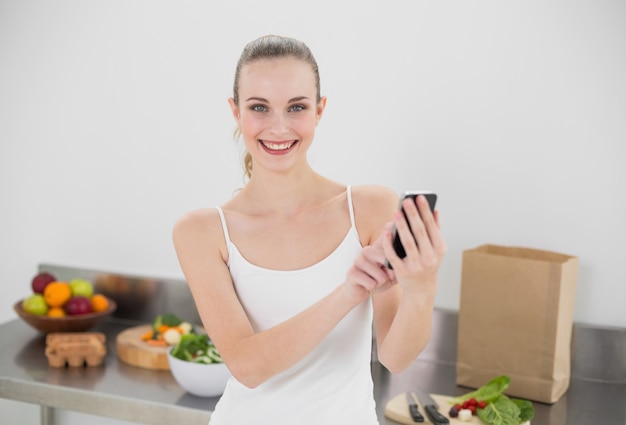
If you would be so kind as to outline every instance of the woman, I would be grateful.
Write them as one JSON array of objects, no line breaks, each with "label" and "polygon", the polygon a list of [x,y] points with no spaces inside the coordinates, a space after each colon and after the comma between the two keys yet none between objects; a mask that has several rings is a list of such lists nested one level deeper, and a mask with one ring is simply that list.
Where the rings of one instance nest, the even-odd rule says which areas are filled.
[{"label": "woman", "polygon": [[[379,361],[392,372],[402,371],[414,360],[428,340],[440,263],[445,251],[437,213],[432,214],[424,197],[403,204],[414,234],[397,208],[397,195],[389,189],[377,186],[348,187],[317,174],[307,162],[307,152],[313,141],[315,129],[324,112],[326,98],[321,96],[317,63],[306,45],[296,40],[277,36],[264,36],[246,45],[236,69],[233,97],[228,101],[246,148],[247,184],[222,207],[198,210],[185,215],[175,224],[173,236],[177,254],[204,326],[233,375],[211,418],[210,425],[266,424],[377,424],[370,371],[372,322],[376,333]],[[396,256],[391,243],[391,228],[395,222],[408,255],[402,260]],[[383,266],[388,258],[393,270]]]}]

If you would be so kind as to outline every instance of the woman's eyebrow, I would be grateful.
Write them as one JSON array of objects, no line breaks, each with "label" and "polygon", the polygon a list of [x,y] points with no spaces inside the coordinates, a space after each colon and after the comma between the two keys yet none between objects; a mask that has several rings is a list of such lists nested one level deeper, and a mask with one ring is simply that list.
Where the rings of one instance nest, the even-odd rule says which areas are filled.
[{"label": "woman's eyebrow", "polygon": [[[253,97],[248,98],[245,100],[246,102],[255,101],[267,103],[269,103],[270,102],[266,99],[261,97],[257,97],[253,96]],[[289,99],[288,103],[296,102],[310,99],[306,96],[300,96]]]},{"label": "woman's eyebrow", "polygon": [[298,96],[300,97],[296,97],[289,100],[288,103],[297,102],[304,100],[308,100],[309,98],[305,96]]}]

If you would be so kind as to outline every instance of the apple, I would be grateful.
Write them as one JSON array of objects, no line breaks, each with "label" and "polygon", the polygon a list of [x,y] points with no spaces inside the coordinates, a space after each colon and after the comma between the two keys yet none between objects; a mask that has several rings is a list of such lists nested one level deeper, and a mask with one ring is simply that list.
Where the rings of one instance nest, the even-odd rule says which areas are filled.
[{"label": "apple", "polygon": [[39,294],[34,294],[23,300],[22,305],[23,309],[27,312],[31,314],[38,315],[42,316],[46,314],[48,310],[48,306],[43,295]]},{"label": "apple", "polygon": [[76,278],[77,279],[72,279],[69,283],[73,296],[81,296],[89,298],[93,295],[94,289],[92,283],[84,279],[80,279]]},{"label": "apple", "polygon": [[70,315],[78,315],[90,313],[92,312],[91,303],[89,299],[83,296],[77,296],[71,298],[67,302],[64,307],[67,314]]},{"label": "apple", "polygon": [[44,288],[50,283],[56,281],[56,277],[49,273],[45,272],[42,272],[33,277],[31,285],[33,292],[37,294],[43,294]]}]

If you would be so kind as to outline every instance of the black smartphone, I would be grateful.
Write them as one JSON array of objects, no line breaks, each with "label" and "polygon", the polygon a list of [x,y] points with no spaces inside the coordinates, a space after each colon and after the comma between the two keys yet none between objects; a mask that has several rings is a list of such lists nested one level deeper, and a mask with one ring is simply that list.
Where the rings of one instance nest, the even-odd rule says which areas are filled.
[{"label": "black smartphone", "polygon": [[[411,198],[415,203],[415,198],[419,195],[424,195],[428,201],[431,211],[434,212],[437,199],[437,194],[429,191],[406,191],[401,197],[399,205],[399,209],[401,209],[408,224],[410,230],[410,223],[409,223],[405,212],[402,206],[402,202],[407,198]],[[406,253],[396,229],[394,224],[393,233],[393,246],[396,253],[400,258],[406,258]],[[386,264],[387,268],[392,269],[390,264],[387,260]]]}]

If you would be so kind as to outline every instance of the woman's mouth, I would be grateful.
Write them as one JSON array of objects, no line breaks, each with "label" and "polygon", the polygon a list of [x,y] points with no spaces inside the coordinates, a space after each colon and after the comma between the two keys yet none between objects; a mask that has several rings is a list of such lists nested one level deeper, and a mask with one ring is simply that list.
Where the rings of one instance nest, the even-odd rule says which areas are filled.
[{"label": "woman's mouth", "polygon": [[277,142],[272,142],[264,140],[260,140],[260,142],[266,151],[273,153],[284,153],[290,150],[297,142],[297,140],[293,140]]}]

